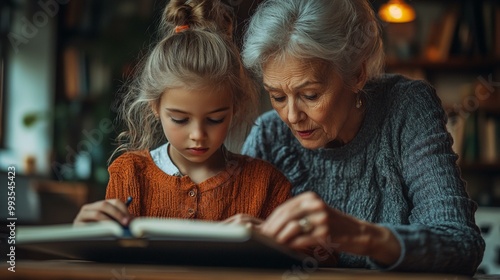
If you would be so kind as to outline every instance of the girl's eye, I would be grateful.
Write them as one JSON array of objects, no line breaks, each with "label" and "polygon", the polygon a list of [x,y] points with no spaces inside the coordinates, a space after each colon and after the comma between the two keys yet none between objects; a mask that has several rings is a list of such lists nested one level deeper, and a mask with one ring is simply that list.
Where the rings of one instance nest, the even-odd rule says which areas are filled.
[{"label": "girl's eye", "polygon": [[217,124],[223,123],[224,119],[225,118],[220,119],[216,119],[208,118],[208,120],[210,123]]},{"label": "girl's eye", "polygon": [[188,120],[187,118],[183,119],[179,119],[171,118],[172,122],[179,124],[183,124],[187,122]]}]

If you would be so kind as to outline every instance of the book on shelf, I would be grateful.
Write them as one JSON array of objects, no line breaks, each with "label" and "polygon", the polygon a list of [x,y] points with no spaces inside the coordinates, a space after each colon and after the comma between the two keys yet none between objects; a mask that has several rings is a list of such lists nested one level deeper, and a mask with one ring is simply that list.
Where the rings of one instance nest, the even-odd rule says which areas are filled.
[{"label": "book on shelf", "polygon": [[69,1],[66,7],[65,14],[64,28],[68,31],[72,31],[81,34],[91,34],[97,32],[102,20],[103,16],[103,6],[106,4],[101,1],[97,0],[82,0],[78,1]]},{"label": "book on shelf", "polygon": [[481,20],[482,18],[482,23],[484,27],[484,41],[487,51],[487,53],[492,54],[494,51],[494,45],[495,35],[494,31],[495,11],[495,4],[488,1],[483,2]]},{"label": "book on shelf", "polygon": [[497,133],[498,129],[499,131],[498,124],[499,126],[498,120],[490,116],[486,116],[480,127],[481,147],[482,147],[481,152],[481,161],[488,163],[495,163],[500,159],[499,154],[499,147],[500,142]]},{"label": "book on shelf", "polygon": [[485,164],[495,164],[500,162],[500,115],[490,114],[482,110],[478,110],[464,118],[459,115],[450,116],[447,127],[454,140],[453,149],[459,156],[459,161],[468,164],[480,163]]},{"label": "book on shelf", "polygon": [[430,61],[444,61],[448,59],[452,45],[452,43],[457,26],[458,20],[460,13],[460,5],[456,4],[449,9],[445,10],[444,14],[440,19],[435,21],[431,26],[427,40],[424,54],[426,59]]},{"label": "book on shelf", "polygon": [[488,53],[486,42],[485,26],[484,17],[482,7],[483,3],[480,1],[469,1],[464,4],[464,20],[468,26],[471,34],[472,42],[470,49],[465,51],[465,54],[472,55],[477,55],[484,56]]},{"label": "book on shelf", "polygon": [[493,39],[494,40],[493,45],[493,49],[494,55],[496,58],[500,58],[500,10],[500,5],[496,5],[495,7],[494,14],[494,23],[493,30],[495,35]]},{"label": "book on shelf", "polygon": [[90,85],[89,60],[87,53],[86,53],[75,46],[69,46],[65,48],[63,55],[63,65],[64,89],[66,97],[70,100],[76,99],[82,96],[88,95]]},{"label": "book on shelf", "polygon": [[478,130],[477,119],[477,114],[473,113],[465,119],[465,123],[464,132],[464,136],[463,162],[468,163],[474,163],[478,162],[479,156]]},{"label": "book on shelf", "polygon": [[452,150],[459,156],[458,161],[459,162],[461,162],[463,155],[464,132],[465,123],[465,119],[458,114],[453,114],[455,115],[450,115],[448,118],[447,128],[453,140]]},{"label": "book on shelf", "polygon": [[449,91],[445,86],[439,90],[442,92],[450,92],[450,94],[460,92],[458,100],[453,101],[446,95],[440,96],[442,100],[447,100],[445,107],[448,113],[448,119],[447,128],[453,139],[453,151],[459,155],[459,162],[467,164],[496,164],[500,163],[500,92],[496,91],[492,86],[485,81],[480,81],[470,84],[466,83],[459,87],[459,91],[452,87]]},{"label": "book on shelf", "polygon": [[64,90],[67,100],[73,100],[86,97],[92,95],[97,96],[103,94],[111,88],[112,78],[112,74],[110,66],[105,63],[99,55],[93,55],[90,53],[71,45],[65,48],[63,55],[63,64]]},{"label": "book on shelf", "polygon": [[69,47],[64,50],[63,57],[63,67],[64,75],[63,73],[64,81],[64,91],[67,98],[71,100],[75,99],[79,95],[80,89],[81,80],[80,69],[80,54],[78,49],[74,47]]},{"label": "book on shelf", "polygon": [[112,74],[111,67],[103,61],[102,57],[96,56],[90,57],[88,62],[89,82],[89,86],[88,90],[90,95],[101,95],[110,90],[112,81]]},{"label": "book on shelf", "polygon": [[301,253],[279,244],[267,237],[242,225],[228,224],[217,222],[194,220],[141,217],[133,219],[128,228],[123,227],[114,221],[107,221],[76,225],[69,224],[38,226],[19,226],[17,230],[16,245],[24,250],[43,252],[59,257],[74,259],[108,262],[174,264],[224,266],[283,267],[287,267],[301,263],[305,256]]},{"label": "book on shelf", "polygon": [[500,18],[500,4],[489,1],[467,1],[460,3],[454,3],[445,9],[440,17],[432,23],[429,29],[423,54],[425,59],[436,62],[442,62],[454,57],[500,57]]},{"label": "book on shelf", "polygon": [[84,9],[85,5],[85,1],[71,1],[67,4],[66,8],[65,15],[64,27],[68,29],[72,29],[77,28],[78,25],[82,18],[82,10]]}]

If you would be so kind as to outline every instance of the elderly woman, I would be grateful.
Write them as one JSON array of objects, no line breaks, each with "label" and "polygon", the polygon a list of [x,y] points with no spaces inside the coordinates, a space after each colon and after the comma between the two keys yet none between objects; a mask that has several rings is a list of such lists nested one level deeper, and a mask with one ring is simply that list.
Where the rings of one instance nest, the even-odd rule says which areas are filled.
[{"label": "elderly woman", "polygon": [[244,62],[261,80],[274,109],[260,117],[243,146],[243,153],[269,161],[279,168],[292,182],[294,198],[279,207],[261,226],[262,232],[293,248],[332,246],[341,252],[339,262],[340,267],[359,267],[394,270],[473,274],[481,261],[485,244],[473,219],[477,205],[468,197],[456,163],[457,155],[451,150],[452,140],[445,126],[446,116],[433,88],[425,82],[411,80],[398,75],[382,75],[383,49],[379,27],[368,1],[360,0],[268,0],[260,5],[250,21],[242,50]]}]

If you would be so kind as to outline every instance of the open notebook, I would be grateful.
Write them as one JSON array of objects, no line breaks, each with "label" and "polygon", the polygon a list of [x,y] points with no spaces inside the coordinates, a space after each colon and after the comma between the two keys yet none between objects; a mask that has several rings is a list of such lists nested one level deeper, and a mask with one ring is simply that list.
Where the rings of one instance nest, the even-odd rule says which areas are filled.
[{"label": "open notebook", "polygon": [[21,226],[17,228],[16,245],[26,250],[33,250],[51,254],[58,257],[106,262],[171,264],[194,265],[227,266],[272,267],[289,267],[295,264],[300,264],[305,256],[243,226],[195,220],[149,218],[141,217],[133,220],[127,230],[115,222],[108,221],[76,226],[70,224],[42,226]]}]

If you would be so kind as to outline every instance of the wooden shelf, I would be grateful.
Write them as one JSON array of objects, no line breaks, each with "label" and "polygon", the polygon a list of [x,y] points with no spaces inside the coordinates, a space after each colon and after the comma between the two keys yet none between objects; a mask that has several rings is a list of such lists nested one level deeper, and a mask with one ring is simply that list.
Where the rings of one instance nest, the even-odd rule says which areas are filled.
[{"label": "wooden shelf", "polygon": [[[493,102],[480,102],[479,106],[477,111],[493,115],[500,115],[500,104],[497,104]],[[450,116],[456,115],[458,113],[466,113],[470,114],[476,112],[476,110],[472,111],[473,112],[468,112],[462,107],[456,108],[451,105],[447,104],[446,103],[443,107],[447,114]],[[464,111],[459,111],[462,110]]]},{"label": "wooden shelf", "polygon": [[490,103],[481,103],[480,106],[480,110],[481,110],[486,113],[496,115],[500,115],[500,104]]},{"label": "wooden shelf", "polygon": [[485,173],[495,173],[500,176],[500,162],[490,163],[479,162],[475,163],[467,163],[463,162],[465,163],[460,163],[460,167],[463,172]]},{"label": "wooden shelf", "polygon": [[386,68],[390,69],[407,68],[421,68],[425,70],[433,70],[440,71],[444,70],[457,71],[468,71],[472,72],[484,70],[490,70],[495,68],[499,68],[500,62],[500,58],[492,57],[452,57],[445,61],[430,61],[425,59],[419,58],[412,59],[408,60],[400,60],[388,59],[386,62]]}]

